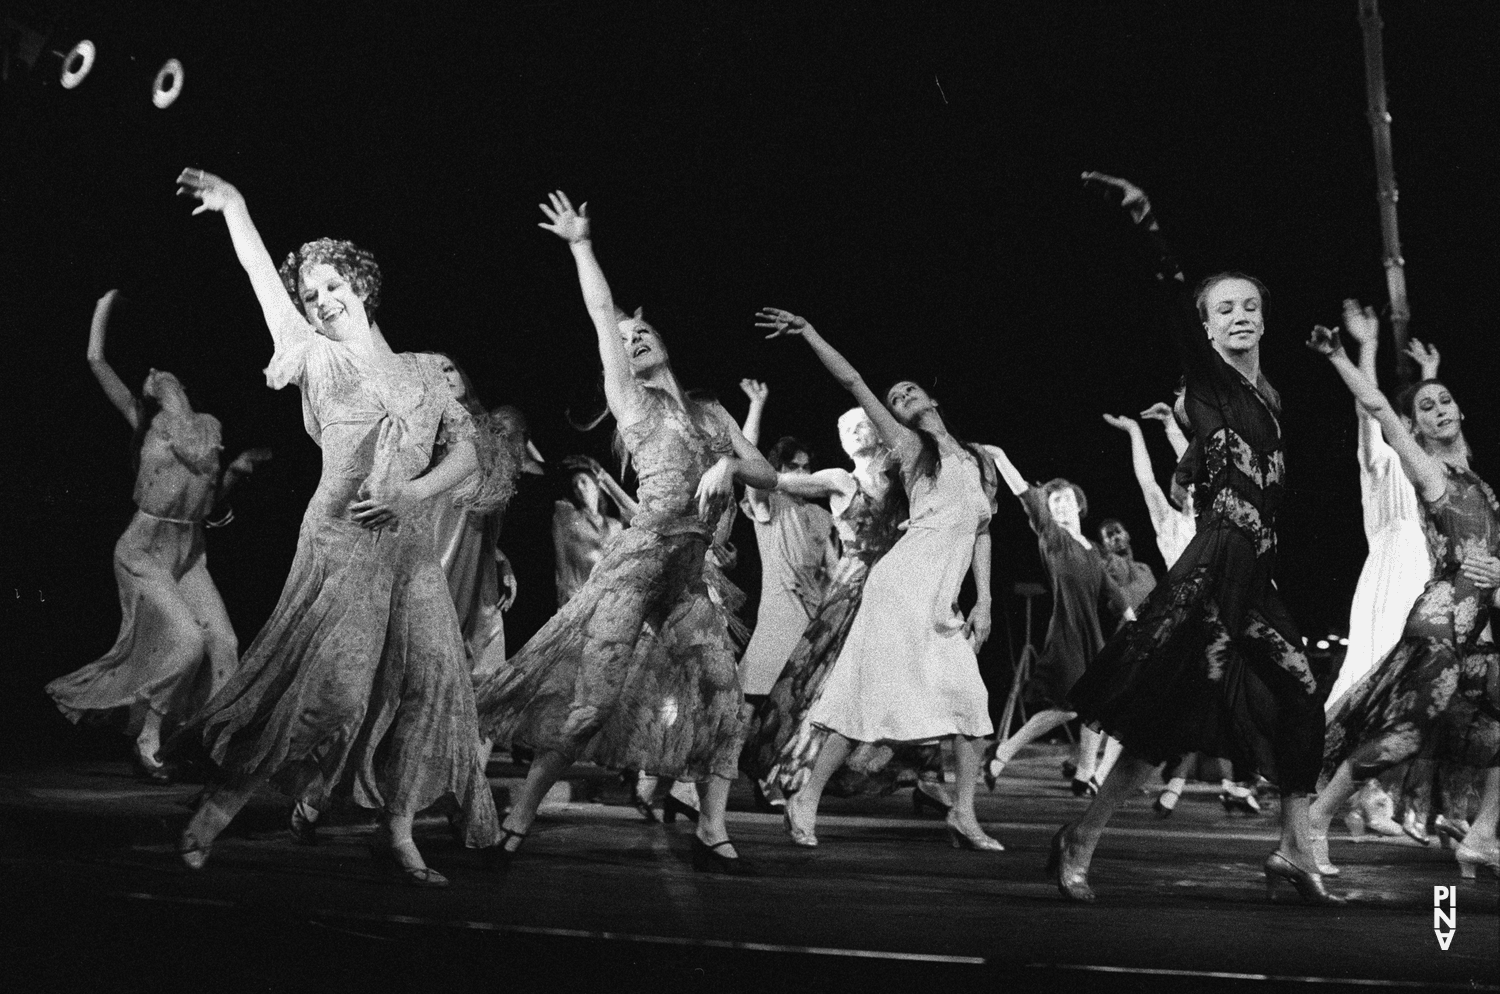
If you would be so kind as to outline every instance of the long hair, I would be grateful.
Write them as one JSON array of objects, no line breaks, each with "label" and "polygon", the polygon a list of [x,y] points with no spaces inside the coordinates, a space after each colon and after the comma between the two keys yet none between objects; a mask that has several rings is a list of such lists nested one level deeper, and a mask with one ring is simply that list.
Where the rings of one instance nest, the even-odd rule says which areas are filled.
[{"label": "long hair", "polygon": [[[1228,270],[1206,277],[1197,284],[1194,290],[1194,299],[1200,320],[1206,324],[1208,320],[1207,303],[1207,295],[1212,288],[1219,283],[1228,280],[1240,280],[1251,283],[1255,287],[1261,302],[1261,311],[1263,315],[1268,303],[1269,289],[1260,280],[1253,276],[1238,270]],[[1259,372],[1255,387],[1275,415],[1280,416],[1282,411],[1281,399],[1279,393],[1270,383],[1263,372]]]},{"label": "long hair", "polygon": [[[935,480],[942,463],[941,452],[936,438],[932,433],[916,424],[906,426],[917,434],[920,442],[920,450],[912,466],[914,478],[924,476]],[[971,454],[977,461],[980,471],[982,484],[991,501],[998,488],[998,471],[990,458],[970,442],[963,440],[950,424],[948,418],[939,411],[938,416],[957,444]],[[897,382],[911,382],[905,380]]]}]

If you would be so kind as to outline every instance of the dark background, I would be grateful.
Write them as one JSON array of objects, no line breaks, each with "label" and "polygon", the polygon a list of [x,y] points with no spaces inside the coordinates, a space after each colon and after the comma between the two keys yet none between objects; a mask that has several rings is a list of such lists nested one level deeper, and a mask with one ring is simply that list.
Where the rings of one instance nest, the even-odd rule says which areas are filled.
[{"label": "dark background", "polygon": [[[769,303],[805,313],[880,390],[900,377],[930,385],[965,437],[1002,445],[1029,478],[1070,477],[1088,492],[1092,519],[1123,517],[1143,558],[1160,566],[1123,437],[1099,419],[1168,398],[1178,373],[1135,238],[1118,215],[1079,191],[1080,170],[1114,171],[1145,186],[1191,275],[1245,268],[1271,286],[1263,366],[1285,399],[1291,498],[1281,522],[1280,588],[1310,637],[1341,628],[1364,553],[1350,400],[1332,372],[1301,346],[1313,322],[1336,323],[1344,295],[1385,303],[1375,185],[1355,0],[1314,4],[492,3],[321,4],[274,10],[235,2],[79,3],[54,21],[47,3],[22,4],[59,50],[86,35],[100,47],[99,66],[78,90],[62,91],[48,55],[0,89],[0,322],[6,347],[6,467],[0,487],[5,756],[120,749],[102,733],[71,734],[40,686],[106,651],[118,623],[110,550],[132,512],[127,428],[98,390],[83,359],[93,301],[110,286],[123,289],[108,356],[133,387],[152,365],[178,373],[198,406],[222,418],[230,450],[269,443],[276,457],[235,500],[238,522],[209,536],[210,565],[245,645],[274,606],[319,464],[294,392],[263,387],[270,342],[221,220],[173,197],[173,177],[186,165],[218,172],[240,187],[274,256],[321,235],[353,239],[377,253],[386,276],[379,322],[396,350],[448,349],[469,371],[486,402],[520,405],[549,461],[582,450],[606,456],[607,431],[580,436],[561,417],[569,401],[589,394],[599,363],[567,250],[534,226],[544,192],[557,187],[591,204],[598,252],[621,304],[640,305],[667,336],[682,381],[714,390],[741,417],[740,377],[764,378],[773,388],[762,439],[802,435],[826,465],[842,462],[833,421],[851,402],[798,342],[762,342],[751,318]],[[1500,5],[1386,0],[1385,47],[1414,335],[1438,343],[1483,475],[1495,465],[1494,349]],[[503,542],[523,580],[508,632],[516,647],[551,614],[550,482],[533,480],[515,503]],[[994,524],[996,593],[1019,638],[1015,581],[1042,577],[1021,509],[1005,497]],[[162,112],[147,97],[153,71],[169,55],[186,64],[184,96]],[[752,535],[741,522],[739,580],[753,595],[759,583]],[[1004,691],[1007,631],[999,618],[985,673]],[[1147,429],[1164,480],[1169,449]]]}]

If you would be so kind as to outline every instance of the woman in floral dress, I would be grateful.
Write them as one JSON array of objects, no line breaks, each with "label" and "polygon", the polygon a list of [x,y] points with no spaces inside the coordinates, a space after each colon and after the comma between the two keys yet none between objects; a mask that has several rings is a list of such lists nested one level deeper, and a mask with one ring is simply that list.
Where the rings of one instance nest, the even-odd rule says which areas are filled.
[{"label": "woman in floral dress", "polygon": [[1376,419],[1420,498],[1434,574],[1409,614],[1401,640],[1331,711],[1323,766],[1330,779],[1311,810],[1314,831],[1324,833],[1362,780],[1425,753],[1430,764],[1414,764],[1412,774],[1429,782],[1436,766],[1468,767],[1484,778],[1480,810],[1456,855],[1470,877],[1475,865],[1500,866],[1495,830],[1500,801],[1500,661],[1488,619],[1500,585],[1500,507],[1492,490],[1469,468],[1469,449],[1462,430],[1462,414],[1447,387],[1435,380],[1424,380],[1401,394],[1401,415],[1342,349],[1338,332],[1318,327],[1308,345],[1327,357],[1365,410]]},{"label": "woman in floral dress", "polygon": [[[447,879],[426,865],[411,836],[415,814],[441,800],[458,806],[460,833],[471,847],[491,846],[499,834],[493,797],[478,760],[472,685],[448,583],[433,551],[432,499],[463,481],[476,469],[472,419],[452,395],[436,355],[393,352],[371,319],[379,298],[379,271],[372,256],[349,243],[325,239],[304,245],[278,272],[251,220],[243,196],[218,176],[191,169],[178,176],[179,190],[224,215],[235,249],[259,301],[276,347],[266,374],[270,387],[300,386],[305,428],[322,449],[322,475],[304,516],[296,555],[276,609],[240,662],[240,669],[189,726],[219,765],[224,781],[203,802],[182,837],[182,859],[201,869],[215,839],[260,785],[267,782],[319,809],[343,799],[382,814],[370,851],[413,886],[444,887]],[[447,451],[434,466],[434,449]]]}]

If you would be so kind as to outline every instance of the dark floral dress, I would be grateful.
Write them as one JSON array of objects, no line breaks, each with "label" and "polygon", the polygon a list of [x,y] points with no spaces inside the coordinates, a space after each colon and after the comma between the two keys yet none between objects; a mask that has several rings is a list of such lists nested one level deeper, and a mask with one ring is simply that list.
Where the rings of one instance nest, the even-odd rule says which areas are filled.
[{"label": "dark floral dress", "polygon": [[1448,488],[1436,502],[1422,501],[1423,524],[1435,571],[1407,618],[1401,641],[1339,702],[1329,719],[1323,767],[1328,776],[1345,760],[1352,760],[1356,779],[1371,777],[1410,759],[1403,792],[1407,803],[1426,813],[1435,784],[1454,791],[1454,775],[1472,777],[1473,771],[1496,765],[1500,747],[1500,660],[1489,624],[1491,590],[1476,587],[1460,570],[1463,559],[1474,552],[1500,556],[1500,507],[1492,490],[1471,471],[1448,467]]},{"label": "dark floral dress", "polygon": [[[705,780],[710,774],[734,778],[742,728],[742,696],[724,610],[715,604],[705,583],[705,562],[724,506],[700,516],[696,488],[701,477],[721,456],[732,454],[732,422],[720,405],[689,400],[687,410],[654,393],[646,417],[621,431],[637,469],[639,511],[628,528],[612,541],[582,587],[506,665],[476,685],[480,731],[502,746],[513,743],[608,767],[685,780]],[[643,635],[659,644],[643,649]]]},{"label": "dark floral dress", "polygon": [[1175,298],[1174,332],[1186,373],[1186,406],[1197,449],[1192,478],[1198,533],[1138,612],[1138,620],[1114,635],[1072,690],[1071,703],[1086,721],[1097,725],[1150,762],[1164,762],[1194,751],[1230,758],[1245,777],[1258,771],[1288,793],[1314,790],[1323,752],[1325,680],[1313,673],[1297,628],[1271,583],[1276,559],[1275,521],[1285,493],[1284,443],[1276,401],[1228,364],[1208,342],[1183,276],[1166,245],[1153,230],[1159,283]]}]

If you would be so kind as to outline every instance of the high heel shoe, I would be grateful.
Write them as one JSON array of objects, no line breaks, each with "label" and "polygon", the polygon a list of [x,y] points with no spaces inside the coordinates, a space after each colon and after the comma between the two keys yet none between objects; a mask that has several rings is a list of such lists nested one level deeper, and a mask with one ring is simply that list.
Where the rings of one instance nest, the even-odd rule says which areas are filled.
[{"label": "high heel shoe", "polygon": [[695,835],[692,842],[692,864],[695,871],[716,873],[741,876],[758,876],[756,870],[745,860],[737,856],[732,857],[718,851],[721,847],[732,846],[732,841],[727,839],[711,845],[705,843]]},{"label": "high heel shoe", "polygon": [[796,845],[809,848],[817,847],[819,843],[813,830],[804,828],[796,824],[792,816],[793,804],[789,801],[784,812],[784,822],[792,842]]},{"label": "high heel shoe", "polygon": [[288,829],[294,842],[301,845],[311,846],[319,844],[316,821],[318,812],[303,801],[297,800],[292,807],[289,819]]},{"label": "high heel shoe", "polygon": [[1051,840],[1049,855],[1044,872],[1053,878],[1060,893],[1068,900],[1081,903],[1094,903],[1097,897],[1088,884],[1086,871],[1064,871],[1063,864],[1064,847],[1063,838],[1070,826],[1065,825],[1059,829]]},{"label": "high heel shoe", "polygon": [[983,772],[984,781],[989,791],[993,792],[996,788],[1000,776],[1007,765],[1006,761],[991,756],[986,763]]},{"label": "high heel shoe", "polygon": [[1242,794],[1225,791],[1219,795],[1219,801],[1227,814],[1232,814],[1237,811],[1249,816],[1258,816],[1262,811],[1253,791]]},{"label": "high heel shoe", "polygon": [[1486,850],[1471,847],[1460,841],[1454,851],[1462,879],[1476,879],[1476,868],[1483,866],[1496,876],[1500,876],[1500,846],[1490,848]]},{"label": "high heel shoe", "polygon": [[450,885],[446,877],[436,870],[426,866],[411,866],[404,864],[393,847],[381,844],[378,836],[371,838],[368,844],[369,853],[375,865],[396,875],[408,886],[423,888],[443,888]]},{"label": "high heel shoe", "polygon": [[997,840],[987,835],[981,830],[977,836],[972,836],[958,826],[950,815],[946,820],[946,827],[952,847],[956,849],[965,849],[973,851],[983,851],[1004,852],[1004,846]]},{"label": "high heel shoe", "polygon": [[[483,862],[486,868],[497,871],[502,871],[509,868],[527,834],[501,827],[502,837],[499,842],[480,851]],[[517,840],[516,847],[511,847],[507,844],[513,839]]]},{"label": "high heel shoe", "polygon": [[1433,838],[1426,832],[1425,818],[1419,815],[1414,809],[1408,808],[1403,816],[1401,824],[1402,831],[1413,840],[1425,846],[1432,844]]},{"label": "high heel shoe", "polygon": [[1164,818],[1171,817],[1180,798],[1180,791],[1169,787],[1161,792],[1153,803],[1153,809],[1159,817]]},{"label": "high heel shoe", "polygon": [[1341,871],[1330,860],[1327,834],[1313,834],[1310,838],[1317,872],[1323,876],[1330,877],[1339,876]]},{"label": "high heel shoe", "polygon": [[1091,778],[1086,781],[1074,778],[1071,782],[1071,789],[1074,796],[1081,798],[1092,798],[1097,795],[1100,786],[1096,778]]},{"label": "high heel shoe", "polygon": [[662,820],[667,823],[675,822],[676,816],[680,815],[695,824],[699,821],[699,813],[698,809],[682,801],[669,792],[662,800]]},{"label": "high heel shoe", "polygon": [[931,794],[926,790],[924,782],[919,781],[912,789],[912,805],[914,814],[919,816],[923,814],[924,808],[932,808],[939,815],[946,816],[951,809],[951,804],[942,799]]},{"label": "high heel shoe", "polygon": [[190,870],[201,871],[204,867],[212,850],[212,843],[202,843],[190,829],[185,829],[179,841],[178,854],[182,861]]},{"label": "high heel shoe", "polygon": [[1295,865],[1277,850],[1267,857],[1263,869],[1265,875],[1267,899],[1274,902],[1277,881],[1285,881],[1293,886],[1304,903],[1315,905],[1341,905],[1346,903],[1345,898],[1328,892],[1324,886],[1321,874],[1304,870]]}]

